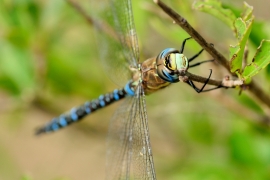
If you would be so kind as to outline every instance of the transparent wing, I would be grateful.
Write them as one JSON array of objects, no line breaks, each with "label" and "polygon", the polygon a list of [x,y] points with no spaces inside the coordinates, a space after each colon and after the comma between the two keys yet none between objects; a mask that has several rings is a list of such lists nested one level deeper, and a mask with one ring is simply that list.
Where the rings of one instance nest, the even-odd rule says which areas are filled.
[{"label": "transparent wing", "polygon": [[122,47],[125,53],[126,59],[130,65],[136,67],[139,59],[139,50],[136,31],[135,28],[132,9],[132,5],[131,0],[111,0],[111,4],[114,21],[114,26],[117,32],[122,45]]},{"label": "transparent wing", "polygon": [[107,179],[112,180],[123,180],[130,179],[151,180],[155,180],[156,178],[154,167],[153,159],[149,136],[149,132],[148,125],[145,102],[144,96],[139,95],[143,94],[141,86],[139,86],[134,97],[130,97],[126,98],[122,105],[121,105],[112,118],[109,130],[108,145],[107,150]]},{"label": "transparent wing", "polygon": [[91,9],[93,9],[93,16],[95,17],[96,21],[95,27],[97,27],[97,41],[101,59],[102,64],[104,67],[105,71],[109,76],[116,84],[123,85],[132,77],[129,70],[129,66],[137,67],[139,56],[139,49],[137,40],[137,36],[134,23],[133,17],[132,6],[130,0],[100,0],[95,2],[93,0],[92,4],[94,4]]}]

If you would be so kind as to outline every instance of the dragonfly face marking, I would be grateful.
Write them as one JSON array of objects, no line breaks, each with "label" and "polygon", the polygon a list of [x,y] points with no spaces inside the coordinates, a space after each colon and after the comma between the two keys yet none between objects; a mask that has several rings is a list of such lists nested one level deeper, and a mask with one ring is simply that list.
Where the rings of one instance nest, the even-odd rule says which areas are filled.
[{"label": "dragonfly face marking", "polygon": [[179,50],[172,48],[168,48],[164,50],[157,56],[156,60],[157,68],[157,73],[160,78],[168,82],[173,83],[179,82],[179,75],[183,72],[187,71],[188,67],[188,61],[187,57],[183,54],[179,52]]}]

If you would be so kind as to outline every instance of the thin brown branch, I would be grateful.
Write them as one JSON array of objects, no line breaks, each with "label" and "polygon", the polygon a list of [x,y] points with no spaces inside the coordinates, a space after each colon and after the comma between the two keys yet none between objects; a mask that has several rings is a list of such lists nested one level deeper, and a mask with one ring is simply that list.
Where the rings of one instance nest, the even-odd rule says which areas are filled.
[{"label": "thin brown branch", "polygon": [[94,19],[87,14],[81,6],[74,1],[72,0],[66,0],[76,11],[77,9],[77,13],[78,11],[80,15],[81,14],[87,21],[90,25],[93,25],[95,21]]},{"label": "thin brown branch", "polygon": [[[188,34],[198,42],[202,47],[204,49],[218,62],[226,68],[230,74],[234,75],[236,74],[231,73],[230,70],[230,65],[228,60],[211,45],[211,43],[207,43],[205,39],[188,23],[186,19],[185,19],[165,4],[162,1],[158,0],[154,0],[155,3],[168,15],[174,20],[174,22],[184,29]],[[257,86],[259,85],[253,81],[248,85],[246,85],[248,90],[259,100],[270,108],[270,101],[269,92],[268,94],[263,91],[261,87]]]},{"label": "thin brown branch", "polygon": [[182,28],[183,28],[197,43],[201,45],[201,47],[207,51],[215,60],[221,64],[230,72],[230,67],[229,63],[225,57],[214,48],[213,44],[209,43],[207,43],[205,39],[188,23],[186,19],[181,16],[165,4],[162,1],[158,0],[154,0],[155,3],[168,15],[175,21],[173,22],[177,24]]},{"label": "thin brown branch", "polygon": [[262,102],[264,102],[269,108],[270,106],[270,100],[269,93],[267,94],[259,87],[257,83],[253,80],[249,85],[248,83],[248,90]]},{"label": "thin brown branch", "polygon": [[[186,72],[185,76],[189,78],[187,79],[194,81],[202,83],[205,83],[206,82],[208,78],[199,76],[200,75],[196,75],[189,72]],[[218,86],[222,85],[222,81],[219,80],[209,79],[207,84]]]},{"label": "thin brown branch", "polygon": [[209,81],[208,78],[199,76],[191,73],[190,72],[186,72],[185,74],[185,78],[186,77],[190,80],[202,83],[204,83],[208,80],[208,82],[207,84],[216,86],[220,86],[228,88],[234,88],[234,87],[242,85],[244,83],[240,80],[230,80],[229,77],[225,77],[223,80],[219,80],[209,79]]}]

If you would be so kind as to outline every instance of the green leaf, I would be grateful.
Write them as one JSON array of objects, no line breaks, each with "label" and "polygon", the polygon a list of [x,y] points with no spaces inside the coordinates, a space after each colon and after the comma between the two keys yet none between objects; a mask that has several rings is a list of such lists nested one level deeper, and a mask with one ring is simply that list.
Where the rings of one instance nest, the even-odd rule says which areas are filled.
[{"label": "green leaf", "polygon": [[233,24],[236,18],[236,17],[233,12],[229,9],[225,9],[222,5],[221,1],[217,0],[199,0],[194,2],[193,7],[194,9],[202,11],[212,15],[216,17],[222,21],[226,24],[233,30],[235,29]]},{"label": "green leaf", "polygon": [[242,13],[241,17],[237,18],[234,23],[235,28],[236,36],[238,42],[237,44],[233,46],[231,44],[230,49],[230,62],[231,72],[234,73],[238,74],[238,76],[241,76],[242,70],[242,64],[245,47],[249,38],[251,31],[254,19],[253,12],[253,7],[248,5],[247,3],[244,3],[244,9]]},{"label": "green leaf", "polygon": [[244,9],[241,16],[244,21],[247,21],[252,18],[253,12],[253,6],[251,6],[245,2],[244,3]]},{"label": "green leaf", "polygon": [[242,78],[243,80],[247,80],[255,75],[260,71],[266,67],[270,62],[270,40],[262,40],[262,41],[259,47],[258,48],[256,53],[251,63],[246,66],[243,71]]},{"label": "green leaf", "polygon": [[241,18],[237,18],[235,22],[236,34],[238,42],[237,45],[233,46],[230,46],[230,60],[231,72],[235,72],[240,73],[242,72],[242,63],[244,51],[245,47],[251,31],[252,25],[254,18],[254,16],[252,16],[249,20],[245,21]]}]

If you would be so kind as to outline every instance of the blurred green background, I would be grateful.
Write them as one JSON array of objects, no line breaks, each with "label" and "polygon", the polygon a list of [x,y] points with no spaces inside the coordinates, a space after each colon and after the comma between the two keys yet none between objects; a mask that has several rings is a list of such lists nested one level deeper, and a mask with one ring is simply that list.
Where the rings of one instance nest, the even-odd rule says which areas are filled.
[{"label": "blurred green background", "polygon": [[[67,180],[104,179],[105,175],[106,143],[107,127],[111,116],[119,104],[117,103],[88,117],[83,121],[58,132],[38,137],[34,136],[35,128],[42,125],[61,113],[89,99],[98,97],[100,93],[105,93],[119,87],[115,86],[102,70],[95,41],[93,29],[77,11],[63,0],[0,0],[0,179],[7,180],[21,179],[34,180]],[[257,125],[251,114],[263,115],[263,109],[261,104],[250,99],[248,92],[243,92],[240,97],[237,90],[231,89],[222,89],[202,94],[198,94],[185,84],[178,83],[146,98],[151,138],[155,164],[158,179],[176,180],[180,179],[189,180],[270,179],[270,130]],[[152,1],[138,0],[133,1],[135,22],[138,33],[142,60],[156,55],[165,48],[170,47],[180,48],[183,38],[189,37],[184,31],[172,22]],[[229,56],[228,47],[236,42],[232,33],[225,25],[209,15],[192,11],[192,0],[163,0],[182,15],[210,42],[214,43],[216,48],[227,57]],[[253,30],[250,46],[250,58],[254,53],[262,37],[270,40],[270,35],[261,31],[269,32],[270,26],[266,21],[270,19],[270,4],[263,0],[247,0],[249,4],[254,6],[254,12],[257,25]],[[210,68],[213,69],[213,78],[220,79],[228,74],[223,68],[215,64],[205,64],[190,71],[203,76],[207,76]],[[192,40],[187,43],[185,51],[188,57],[200,51],[200,46]],[[269,67],[268,74],[264,72],[255,77],[269,93]],[[232,8],[237,12],[243,5],[243,1],[223,0],[225,6]],[[77,2],[91,14],[91,6],[82,0]],[[211,57],[205,52],[199,59],[210,59]]]}]

